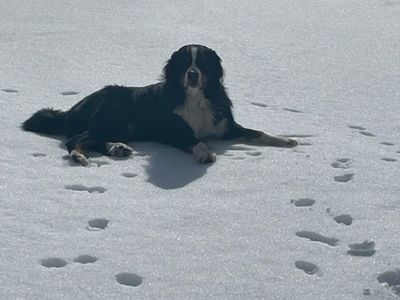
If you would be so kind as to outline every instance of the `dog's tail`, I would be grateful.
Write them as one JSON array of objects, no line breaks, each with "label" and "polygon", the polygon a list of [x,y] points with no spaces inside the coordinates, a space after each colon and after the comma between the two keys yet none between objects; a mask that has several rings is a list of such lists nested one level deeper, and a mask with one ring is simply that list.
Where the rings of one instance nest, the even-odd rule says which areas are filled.
[{"label": "dog's tail", "polygon": [[22,128],[27,131],[29,131],[46,134],[55,135],[61,135],[65,134],[65,122],[66,112],[58,110],[54,110],[50,108],[46,108],[40,110],[35,113],[28,119],[22,124]]}]

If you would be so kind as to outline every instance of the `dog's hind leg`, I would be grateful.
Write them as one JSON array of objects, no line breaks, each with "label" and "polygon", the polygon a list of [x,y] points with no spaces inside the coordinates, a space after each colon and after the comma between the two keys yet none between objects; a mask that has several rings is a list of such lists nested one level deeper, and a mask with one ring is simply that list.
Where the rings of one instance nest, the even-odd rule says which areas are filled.
[{"label": "dog's hind leg", "polygon": [[107,142],[100,140],[92,138],[86,130],[84,133],[72,136],[67,142],[66,145],[69,153],[72,160],[86,167],[89,163],[87,152],[97,152],[106,155],[118,157],[127,157],[132,153],[133,149],[127,145],[121,142]]}]

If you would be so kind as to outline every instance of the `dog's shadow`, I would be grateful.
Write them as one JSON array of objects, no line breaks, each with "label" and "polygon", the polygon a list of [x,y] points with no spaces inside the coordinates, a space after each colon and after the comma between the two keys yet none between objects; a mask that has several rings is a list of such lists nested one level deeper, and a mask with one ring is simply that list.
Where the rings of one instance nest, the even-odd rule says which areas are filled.
[{"label": "dog's shadow", "polygon": [[180,150],[169,146],[153,143],[134,143],[133,147],[138,155],[148,155],[149,158],[148,163],[145,167],[145,170],[148,176],[147,181],[152,184],[160,188],[168,190],[181,188],[189,184],[205,175],[208,168],[213,164],[200,164],[196,162],[192,155],[185,153]]},{"label": "dog's shadow", "polygon": [[[140,157],[148,156],[148,161],[144,168],[147,175],[147,181],[157,187],[167,190],[182,188],[200,178],[206,174],[208,169],[212,164],[201,164],[196,161],[193,156],[170,146],[151,142],[139,142],[130,144],[134,149],[133,157],[123,158],[111,158],[117,161],[123,160],[129,162],[130,159],[135,159],[135,156]],[[218,155],[224,153],[232,143],[219,143],[216,151]],[[63,137],[56,136],[51,136],[40,134],[42,136],[59,140],[60,142],[59,147],[66,150],[65,141],[67,140]],[[94,159],[94,162],[98,164],[97,159],[103,155],[91,153],[90,158]],[[68,155],[64,155],[64,159],[69,160],[70,166],[77,166],[77,163],[71,161]]]}]

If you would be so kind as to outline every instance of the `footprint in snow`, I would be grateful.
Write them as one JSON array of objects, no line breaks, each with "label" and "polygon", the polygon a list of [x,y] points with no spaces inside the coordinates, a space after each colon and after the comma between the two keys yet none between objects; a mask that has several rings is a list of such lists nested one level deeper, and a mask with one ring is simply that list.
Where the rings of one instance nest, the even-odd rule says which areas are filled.
[{"label": "footprint in snow", "polygon": [[67,265],[67,262],[63,259],[56,257],[47,257],[49,258],[42,259],[40,260],[40,264],[45,267],[50,268],[59,268],[63,267]]},{"label": "footprint in snow", "polygon": [[282,109],[288,112],[295,113],[304,113],[302,111],[295,109],[288,108],[284,108]]},{"label": "footprint in snow", "polygon": [[388,146],[393,146],[396,144],[389,142],[381,142],[380,144]]},{"label": "footprint in snow", "polygon": [[119,283],[122,285],[134,287],[136,287],[142,284],[143,280],[144,279],[140,276],[134,273],[118,273],[115,277],[118,283]]},{"label": "footprint in snow", "polygon": [[295,262],[296,269],[297,268],[302,270],[307,274],[312,275],[318,272],[318,266],[313,263],[307,261],[299,260]]},{"label": "footprint in snow", "polygon": [[308,239],[312,241],[315,241],[327,244],[331,246],[336,246],[339,240],[335,238],[329,238],[315,232],[309,231],[298,231],[300,232],[296,232],[296,236]]},{"label": "footprint in snow", "polygon": [[73,91],[64,91],[66,92],[61,92],[61,95],[66,96],[76,95],[80,93],[79,92]]},{"label": "footprint in snow", "polygon": [[263,103],[255,102],[251,102],[252,105],[259,107],[264,107],[262,108],[268,107],[268,105]]},{"label": "footprint in snow", "polygon": [[344,214],[336,216],[335,215],[334,219],[337,223],[346,225],[348,226],[352,224],[353,220],[354,219],[350,216],[352,215],[347,214]]},{"label": "footprint in snow", "polygon": [[355,174],[353,173],[347,173],[347,174],[336,176],[334,176],[334,181],[337,182],[342,183],[346,183],[352,180]]},{"label": "footprint in snow", "polygon": [[387,157],[383,157],[381,160],[388,162],[397,162],[397,159]]},{"label": "footprint in snow", "polygon": [[108,190],[100,186],[90,187],[86,187],[82,185],[68,185],[64,187],[66,188],[64,189],[75,191],[83,191],[91,193],[103,193]]},{"label": "footprint in snow", "polygon": [[369,296],[370,294],[371,296],[371,290],[369,289],[363,289],[363,295]]},{"label": "footprint in snow", "polygon": [[137,174],[129,172],[124,172],[126,173],[122,173],[121,175],[127,178],[134,178],[138,176]]},{"label": "footprint in snow", "polygon": [[377,279],[378,279],[379,283],[383,284],[391,289],[396,295],[400,296],[400,269],[395,269],[397,270],[389,271],[385,272],[381,274],[380,273]]},{"label": "footprint in snow", "polygon": [[88,221],[88,225],[87,229],[92,231],[97,230],[104,230],[108,225],[108,224],[110,221],[104,218],[96,218]]},{"label": "footprint in snow", "polygon": [[6,93],[19,93],[19,91],[18,90],[10,89],[7,88],[5,89],[0,90]]},{"label": "footprint in snow", "polygon": [[355,125],[349,125],[347,126],[351,129],[358,130],[362,130],[360,131],[366,130],[366,128],[361,126]]},{"label": "footprint in snow", "polygon": [[375,242],[371,241],[372,242],[366,241],[365,241],[362,243],[357,244],[357,243],[349,245],[350,249],[350,250],[347,251],[347,253],[353,256],[370,256],[374,255],[376,251],[375,248]]},{"label": "footprint in snow", "polygon": [[32,153],[31,155],[34,157],[46,157],[46,154],[42,153]]},{"label": "footprint in snow", "polygon": [[375,135],[368,131],[360,131],[359,133],[362,135],[369,137],[375,137]]},{"label": "footprint in snow", "polygon": [[77,257],[72,260],[77,263],[84,264],[93,263],[97,261],[97,258],[93,256],[89,255],[81,255]]},{"label": "footprint in snow", "polygon": [[375,135],[368,131],[367,130],[366,128],[361,126],[355,125],[348,125],[349,128],[354,130],[358,130],[360,134],[366,136],[370,137],[374,137]]},{"label": "footprint in snow", "polygon": [[297,207],[309,207],[313,205],[316,201],[310,198],[302,198],[295,200],[291,200],[291,204],[292,203]]},{"label": "footprint in snow", "polygon": [[340,158],[338,159],[337,159],[330,165],[334,168],[344,169],[347,169],[351,167],[351,160],[347,158]]}]

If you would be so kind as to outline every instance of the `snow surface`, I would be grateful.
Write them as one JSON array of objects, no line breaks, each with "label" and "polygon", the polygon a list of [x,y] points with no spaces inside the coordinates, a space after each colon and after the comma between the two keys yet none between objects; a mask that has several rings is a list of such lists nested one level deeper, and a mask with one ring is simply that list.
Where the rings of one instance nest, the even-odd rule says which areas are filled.
[{"label": "snow surface", "polygon": [[[0,299],[375,299],[398,299],[400,294],[399,184],[400,136],[400,0],[329,0],[170,1],[18,0],[0,0],[0,171]],[[94,156],[89,167],[70,166],[62,141],[19,130],[20,123],[41,107],[66,109],[86,95],[108,84],[145,85],[156,81],[165,62],[174,50],[187,43],[202,43],[215,49],[222,57],[226,73],[225,82],[235,106],[235,117],[244,126],[296,137],[301,144],[293,150],[211,142],[217,154],[217,162],[210,166],[200,166],[188,155],[167,146],[151,143],[133,144],[135,153],[128,161]]]}]

